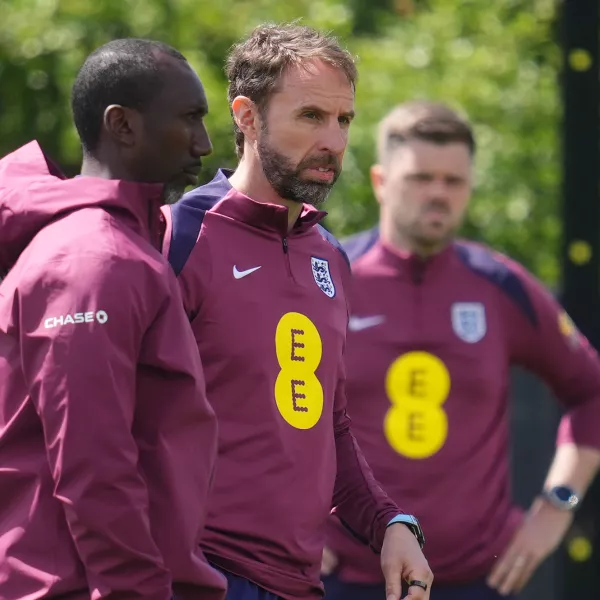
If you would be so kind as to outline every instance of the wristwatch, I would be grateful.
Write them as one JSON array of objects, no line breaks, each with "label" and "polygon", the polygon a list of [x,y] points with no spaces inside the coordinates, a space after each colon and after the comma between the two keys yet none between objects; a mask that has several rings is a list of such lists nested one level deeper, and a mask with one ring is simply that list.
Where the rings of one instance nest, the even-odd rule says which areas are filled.
[{"label": "wristwatch", "polygon": [[560,510],[567,511],[573,511],[578,505],[580,501],[580,498],[576,492],[570,487],[565,485],[557,486],[542,491],[542,497],[548,501],[551,505]]},{"label": "wristwatch", "polygon": [[417,519],[412,515],[404,514],[400,514],[395,517],[391,519],[387,526],[388,527],[392,525],[397,523],[401,523],[408,527],[409,529],[415,536],[419,544],[421,549],[422,549],[425,543],[425,538],[423,532],[419,523]]}]

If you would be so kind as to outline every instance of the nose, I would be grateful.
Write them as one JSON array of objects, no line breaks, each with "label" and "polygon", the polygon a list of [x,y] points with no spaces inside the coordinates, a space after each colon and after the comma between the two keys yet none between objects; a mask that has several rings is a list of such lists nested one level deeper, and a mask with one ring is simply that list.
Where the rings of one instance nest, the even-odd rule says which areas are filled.
[{"label": "nose", "polygon": [[348,130],[341,127],[337,119],[332,119],[331,123],[322,131],[323,135],[321,141],[321,150],[338,156],[342,155],[346,148],[348,141]]},{"label": "nose", "polygon": [[441,199],[445,199],[448,197],[449,187],[445,180],[442,178],[436,177],[430,182],[429,189],[429,193],[431,197]]},{"label": "nose", "polygon": [[213,148],[208,132],[204,123],[201,123],[199,127],[194,132],[192,143],[192,147],[191,151],[194,158],[198,158],[212,154]]}]

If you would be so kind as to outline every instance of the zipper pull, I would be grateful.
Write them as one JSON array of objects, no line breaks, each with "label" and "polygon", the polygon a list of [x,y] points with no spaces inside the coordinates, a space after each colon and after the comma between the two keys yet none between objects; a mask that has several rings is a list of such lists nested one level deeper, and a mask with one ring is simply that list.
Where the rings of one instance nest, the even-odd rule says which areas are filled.
[{"label": "zipper pull", "polygon": [[283,250],[284,254],[287,254],[288,252],[288,244],[287,237],[283,237],[282,240]]},{"label": "zipper pull", "polygon": [[420,259],[416,257],[411,257],[411,271],[413,283],[418,285],[422,284],[423,280],[424,272],[426,267],[426,263]]},{"label": "zipper pull", "polygon": [[415,271],[414,276],[415,282],[417,285],[421,285],[423,281],[424,269],[424,265],[418,265]]}]

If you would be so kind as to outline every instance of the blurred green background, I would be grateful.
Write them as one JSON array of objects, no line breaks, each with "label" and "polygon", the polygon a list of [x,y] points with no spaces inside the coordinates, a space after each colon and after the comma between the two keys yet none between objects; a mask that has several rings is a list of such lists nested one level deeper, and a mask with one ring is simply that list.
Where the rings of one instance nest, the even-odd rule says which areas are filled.
[{"label": "blurred green background", "polygon": [[277,0],[0,0],[0,156],[36,137],[70,175],[78,173],[80,151],[69,110],[69,92],[74,76],[89,52],[112,38],[132,36],[164,40],[183,52],[198,71],[206,87],[211,109],[207,124],[216,150],[205,162],[204,179],[210,179],[217,167],[236,165],[223,69],[224,58],[230,45],[260,22],[297,20],[335,33],[359,59],[360,78],[357,93],[357,113],[341,178],[326,207],[329,213],[326,224],[336,235],[345,235],[375,224],[378,210],[371,192],[367,171],[374,158],[375,127],[380,118],[395,104],[415,97],[443,101],[467,114],[474,122],[480,150],[476,158],[477,189],[463,233],[513,255],[551,286],[557,284],[559,274],[560,214],[560,156],[559,133],[561,114],[558,80],[561,56],[557,41],[558,5],[554,0],[300,0],[288,3]]}]

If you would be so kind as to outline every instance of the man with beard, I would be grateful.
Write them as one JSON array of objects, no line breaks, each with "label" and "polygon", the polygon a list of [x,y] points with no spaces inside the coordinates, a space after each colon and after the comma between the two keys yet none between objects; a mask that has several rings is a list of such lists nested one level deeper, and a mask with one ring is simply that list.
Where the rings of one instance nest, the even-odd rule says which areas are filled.
[{"label": "man with beard", "polygon": [[[378,148],[379,160],[371,172],[374,191],[380,206],[380,227],[347,240],[345,246],[352,260],[353,282],[347,352],[349,410],[358,440],[379,481],[421,519],[427,534],[427,555],[437,579],[431,600],[494,600],[519,592],[542,560],[559,545],[572,520],[573,511],[597,471],[600,460],[600,365],[596,354],[545,288],[519,265],[481,245],[453,240],[469,202],[475,146],[471,125],[446,106],[416,101],[395,108],[381,123]],[[567,409],[558,433],[558,449],[544,486],[525,519],[512,504],[509,482],[508,411],[509,372],[512,364],[532,370],[548,384]],[[378,563],[331,518],[323,564],[327,594],[332,600],[358,600],[384,597],[383,577]]]},{"label": "man with beard", "polygon": [[228,59],[229,99],[235,126],[239,165],[234,174],[220,171],[212,182],[188,194],[165,213],[167,221],[164,250],[177,273],[206,374],[208,396],[219,420],[219,459],[202,546],[209,559],[228,576],[230,600],[321,598],[320,566],[325,524],[333,505],[344,524],[380,555],[390,600],[398,600],[404,584],[412,600],[428,599],[432,576],[420,548],[424,539],[415,518],[402,514],[376,484],[350,432],[344,392],[345,370],[343,360],[348,314],[346,291],[349,267],[337,243],[317,224],[325,214],[314,207],[322,203],[339,175],[354,110],[355,63],[336,41],[305,26],[259,26],[246,40],[235,47]]},{"label": "man with beard", "polygon": [[72,108],[84,155],[80,178],[66,179],[33,141],[0,161],[0,272],[9,272],[0,287],[0,598],[13,600],[51,598],[75,600],[103,599],[186,600],[223,600],[226,579],[206,562],[199,547],[217,449],[217,422],[206,396],[202,368],[174,274],[160,251],[160,204],[193,182],[202,158],[212,147],[203,120],[209,106],[199,77],[179,52],[163,43],[125,38],[107,43],[90,54],[78,74],[72,90]]}]

